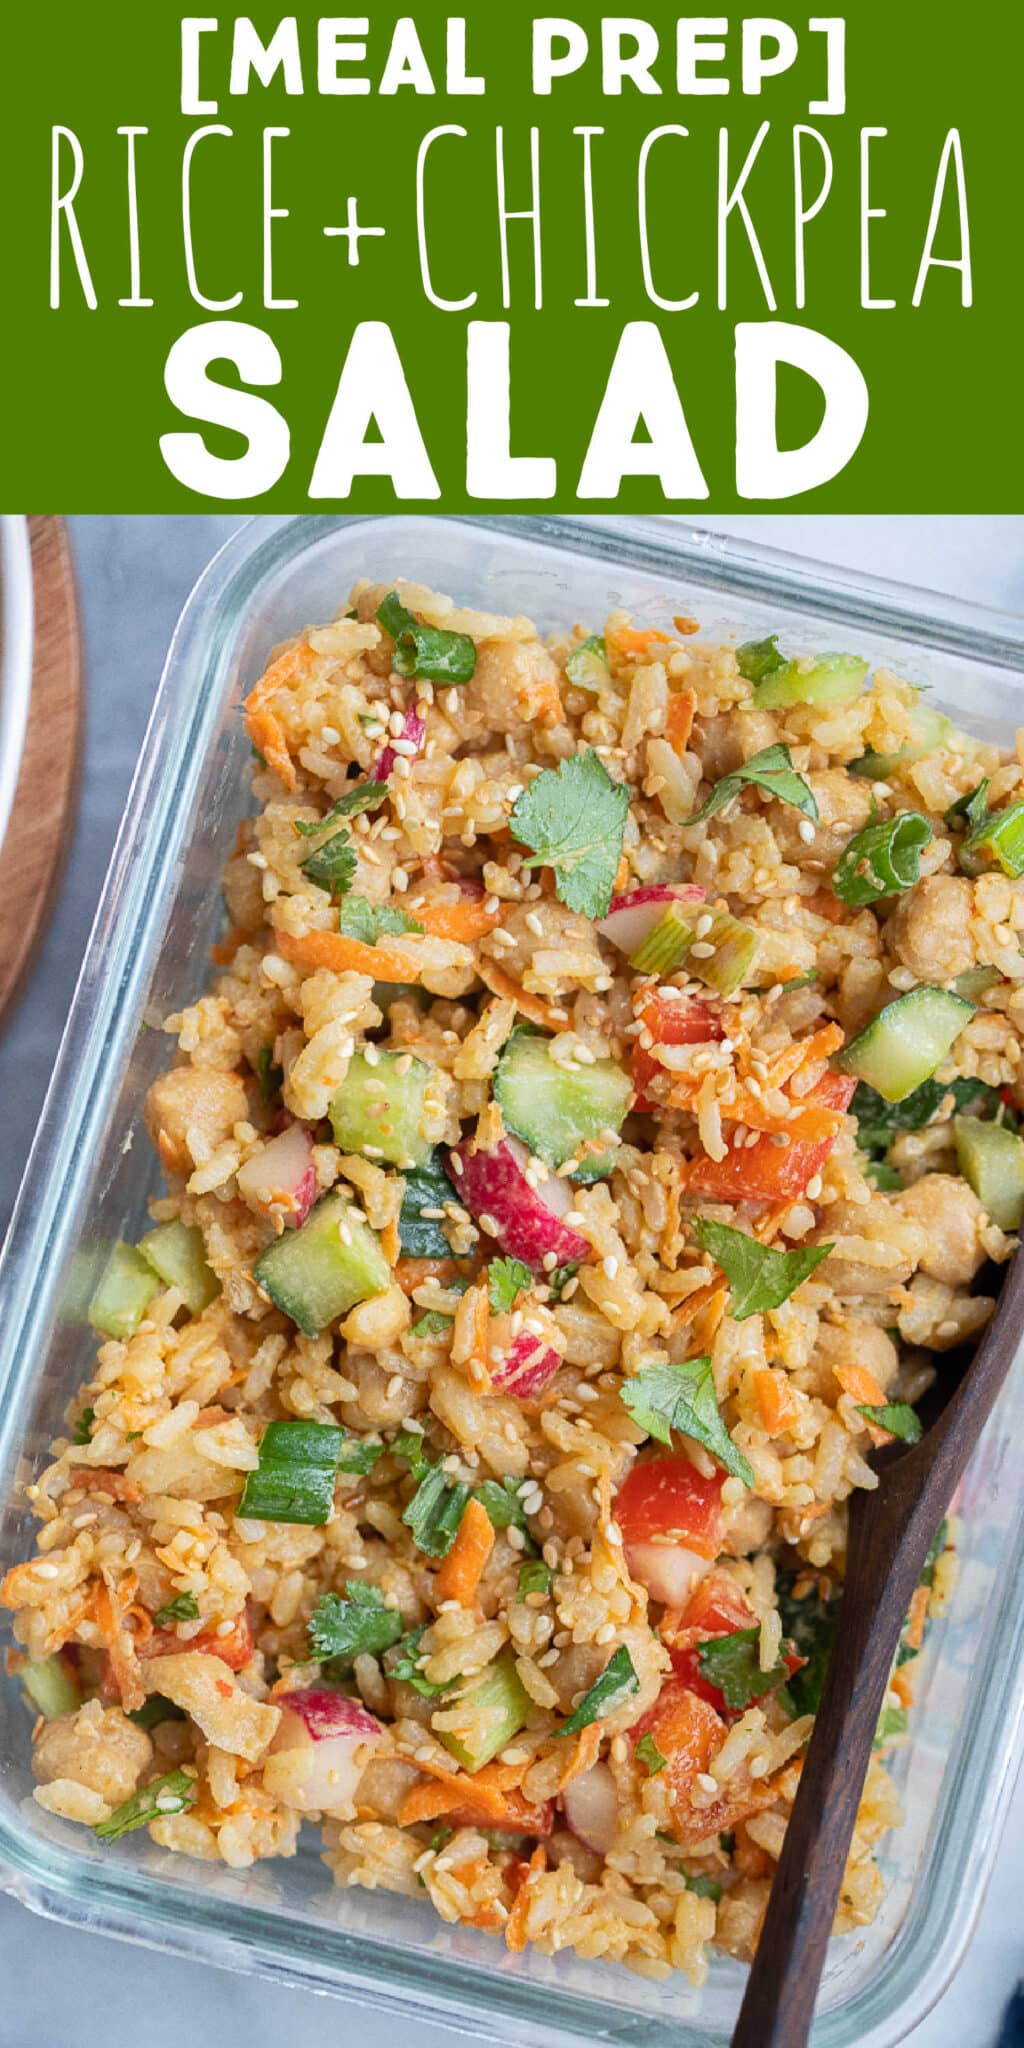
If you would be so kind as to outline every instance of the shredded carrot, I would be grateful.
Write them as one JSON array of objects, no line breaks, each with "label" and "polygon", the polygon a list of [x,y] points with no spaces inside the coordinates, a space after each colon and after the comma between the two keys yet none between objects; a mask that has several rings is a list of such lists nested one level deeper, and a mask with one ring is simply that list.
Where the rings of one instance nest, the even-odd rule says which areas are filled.
[{"label": "shredded carrot", "polygon": [[804,1039],[796,1041],[782,1051],[769,1063],[767,1082],[768,1086],[777,1087],[812,1063],[825,1061],[844,1044],[844,1033],[837,1023],[825,1023]]},{"label": "shredded carrot", "polygon": [[399,1826],[405,1826],[434,1819],[445,1813],[465,1812],[487,1826],[508,1826],[510,1817],[515,1816],[521,1830],[524,1812],[528,1811],[536,1816],[538,1810],[529,1806],[515,1784],[525,1766],[488,1765],[474,1774],[449,1771],[438,1765],[424,1762],[421,1767],[435,1782],[414,1786],[406,1796],[399,1811]]},{"label": "shredded carrot", "polygon": [[504,1792],[519,1785],[527,1763],[507,1764],[494,1761],[472,1774],[452,1769],[450,1765],[425,1757],[419,1763],[419,1768],[425,1773],[458,1790],[461,1797],[468,1786],[484,1792]]},{"label": "shredded carrot", "polygon": [[401,1241],[400,1234],[397,1222],[393,1220],[385,1226],[381,1232],[381,1249],[384,1257],[389,1266],[395,1266],[399,1258]]},{"label": "shredded carrot", "polygon": [[724,1286],[714,1290],[693,1319],[690,1333],[698,1354],[710,1351],[713,1339],[724,1317],[729,1292]]},{"label": "shredded carrot", "polygon": [[[858,1405],[884,1406],[886,1398],[884,1391],[874,1375],[868,1368],[857,1364],[833,1367],[835,1377],[843,1391],[851,1396]],[[893,1441],[892,1434],[865,1417],[864,1423],[873,1444],[878,1448]]]},{"label": "shredded carrot", "polygon": [[607,641],[616,653],[623,656],[644,654],[654,643],[669,643],[672,637],[657,629],[620,628],[607,635]]},{"label": "shredded carrot", "polygon": [[135,1652],[127,1648],[128,1633],[123,1629],[123,1613],[117,1612],[106,1583],[99,1579],[92,1594],[92,1610],[106,1649],[111,1675],[119,1693],[124,1711],[133,1712],[143,1705],[146,1695],[140,1677]]},{"label": "shredded carrot", "polygon": [[601,1745],[601,1727],[596,1721],[581,1730],[575,1742],[569,1759],[559,1782],[560,1791],[591,1768],[597,1762]]},{"label": "shredded carrot", "polygon": [[909,1673],[901,1668],[892,1673],[890,1679],[890,1687],[896,1694],[904,1708],[909,1708],[913,1701],[913,1683]]},{"label": "shredded carrot", "polygon": [[275,939],[276,949],[288,959],[299,965],[315,968],[325,967],[338,972],[355,972],[369,975],[376,980],[398,983],[419,981],[419,964],[413,950],[397,952],[382,946],[370,945],[337,931],[318,929],[300,935],[278,932]]},{"label": "shredded carrot", "polygon": [[623,853],[620,857],[613,884],[613,894],[623,893],[628,887],[631,872],[628,857]]},{"label": "shredded carrot", "polygon": [[803,906],[832,924],[843,923],[845,916],[845,910],[843,905],[830,888],[821,887],[803,900]]},{"label": "shredded carrot", "polygon": [[660,1263],[670,1270],[674,1270],[678,1261],[680,1214],[680,1188],[678,1178],[674,1175],[665,1190],[666,1214],[659,1238],[658,1255]]},{"label": "shredded carrot", "polygon": [[696,694],[692,690],[684,689],[670,695],[666,717],[665,736],[676,755],[680,757],[685,753],[690,738],[697,702]]},{"label": "shredded carrot", "polygon": [[488,933],[502,922],[503,910],[500,902],[495,910],[489,910],[486,906],[487,899],[467,896],[453,901],[420,904],[415,913],[416,918],[430,935],[440,939],[469,944]]},{"label": "shredded carrot", "polygon": [[495,1542],[495,1531],[486,1510],[478,1500],[471,1498],[466,1503],[455,1539],[437,1574],[434,1591],[436,1602],[454,1600],[465,1609],[473,1606],[479,1582]]},{"label": "shredded carrot", "polygon": [[246,729],[251,742],[266,763],[280,778],[290,792],[296,791],[298,778],[288,749],[284,726],[271,710],[252,706],[251,699],[246,714]]},{"label": "shredded carrot", "polygon": [[673,624],[679,634],[687,637],[698,633],[700,629],[698,621],[688,616],[674,615]]},{"label": "shredded carrot", "polygon": [[800,1407],[794,1390],[783,1373],[767,1368],[758,1368],[754,1373],[754,1385],[762,1426],[772,1435],[784,1433],[799,1421]]},{"label": "shredded carrot", "polygon": [[907,1647],[916,1653],[922,1647],[928,1612],[930,1593],[928,1586],[923,1585],[916,1588],[910,1604],[909,1621],[905,1638]]},{"label": "shredded carrot", "polygon": [[492,993],[513,1002],[518,1010],[532,1022],[556,1032],[562,1030],[569,1022],[569,1012],[562,1008],[551,1005],[538,996],[528,992],[491,958],[482,956],[475,961],[476,972]]},{"label": "shredded carrot", "polygon": [[215,965],[230,965],[241,945],[246,942],[246,935],[238,926],[231,926],[224,935],[223,939],[210,947],[210,957]]},{"label": "shredded carrot", "polygon": [[538,1844],[530,1859],[527,1874],[517,1893],[505,1927],[506,1944],[511,1951],[520,1952],[527,1946],[527,1924],[530,1902],[531,1880],[546,1871],[547,1859],[543,1847]]},{"label": "shredded carrot", "polygon": [[489,1367],[490,1337],[490,1311],[487,1285],[486,1280],[472,1289],[466,1299],[472,1319],[472,1344],[464,1365],[469,1386],[475,1393],[487,1393],[492,1385]]}]

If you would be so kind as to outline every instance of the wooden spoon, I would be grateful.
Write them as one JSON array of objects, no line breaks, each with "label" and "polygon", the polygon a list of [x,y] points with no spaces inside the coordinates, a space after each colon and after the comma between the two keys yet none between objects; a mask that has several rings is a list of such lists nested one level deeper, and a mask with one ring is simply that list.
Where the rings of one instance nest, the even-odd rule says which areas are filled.
[{"label": "wooden spoon", "polygon": [[930,1547],[1018,1349],[1024,1314],[1024,1257],[1016,1255],[996,1310],[977,1352],[951,1386],[947,1358],[921,1412],[927,1429],[915,1447],[893,1445],[876,1455],[881,1481],[877,1491],[856,1490],[850,1500],[848,1550],[840,1623],[824,1689],[731,2048],[804,2048],[809,2036],[815,2002],[873,1742],[903,1624]]}]

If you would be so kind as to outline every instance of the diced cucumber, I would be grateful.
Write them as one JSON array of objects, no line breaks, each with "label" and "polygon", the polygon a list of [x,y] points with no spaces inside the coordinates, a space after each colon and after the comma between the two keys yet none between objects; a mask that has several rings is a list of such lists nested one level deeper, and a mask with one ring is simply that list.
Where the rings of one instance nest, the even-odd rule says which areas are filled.
[{"label": "diced cucumber", "polygon": [[777,709],[803,703],[821,706],[844,703],[860,693],[868,668],[867,660],[841,653],[830,653],[818,657],[813,661],[790,660],[764,677],[756,686],[753,701],[758,708]]},{"label": "diced cucumber", "polygon": [[961,1172],[993,1222],[1003,1231],[1018,1231],[1024,1218],[1024,1140],[1002,1124],[959,1115],[954,1121],[954,1132],[958,1162]]},{"label": "diced cucumber", "polygon": [[74,1712],[81,1704],[81,1694],[63,1661],[55,1655],[38,1662],[26,1659],[19,1667],[17,1675],[32,1704],[49,1721],[65,1713]]},{"label": "diced cucumber", "polygon": [[531,1704],[516,1671],[513,1655],[506,1650],[457,1700],[446,1701],[446,1712],[457,1705],[461,1718],[459,1731],[441,1732],[440,1740],[463,1769],[473,1773],[479,1770],[506,1746],[525,1724]]},{"label": "diced cucumber", "polygon": [[423,1135],[424,1099],[432,1068],[412,1055],[375,1050],[371,1053],[357,1052],[351,1059],[345,1079],[332,1100],[329,1113],[336,1143],[345,1151],[396,1163],[422,1164],[432,1150],[431,1140]]},{"label": "diced cucumber", "polygon": [[178,1219],[158,1225],[141,1239],[138,1249],[165,1285],[177,1288],[191,1314],[198,1315],[221,1292],[220,1284],[207,1262],[202,1231],[198,1226],[188,1226]]},{"label": "diced cucumber", "polygon": [[618,1148],[609,1147],[598,1153],[586,1154],[574,1168],[571,1178],[577,1183],[588,1185],[608,1177],[614,1169]]},{"label": "diced cucumber", "polygon": [[922,703],[914,709],[914,721],[917,737],[890,754],[870,751],[849,764],[849,772],[874,780],[884,780],[902,765],[912,763],[934,749],[952,746],[955,741],[965,739],[947,716]]},{"label": "diced cucumber", "polygon": [[571,1072],[550,1058],[548,1037],[527,1028],[515,1029],[503,1050],[494,1078],[494,1091],[506,1128],[524,1140],[536,1156],[555,1168],[576,1155],[583,1141],[596,1138],[605,1128],[617,1132],[624,1118],[632,1084],[616,1062],[604,1059]]},{"label": "diced cucumber", "polygon": [[838,1057],[838,1064],[867,1083],[888,1102],[900,1102],[934,1073],[973,1013],[974,1005],[938,987],[923,984],[890,1003],[854,1038]]},{"label": "diced cucumber", "polygon": [[106,1266],[89,1304],[88,1320],[99,1333],[109,1337],[125,1340],[132,1336],[142,1320],[149,1302],[159,1289],[160,1283],[152,1266],[138,1250],[121,1239],[112,1248]]},{"label": "diced cucumber", "polygon": [[253,1268],[256,1281],[279,1309],[291,1318],[306,1335],[315,1336],[360,1301],[387,1290],[391,1274],[375,1232],[354,1217],[351,1205],[340,1195],[328,1195],[315,1208],[301,1229],[286,1232],[265,1250]]},{"label": "diced cucumber", "polygon": [[609,686],[609,673],[605,642],[603,636],[593,635],[578,644],[569,655],[566,662],[566,673],[568,681],[575,686],[591,691],[598,691]]},{"label": "diced cucumber", "polygon": [[443,1214],[423,1212],[443,1212],[446,1204],[455,1202],[454,1190],[443,1165],[440,1149],[435,1147],[423,1164],[405,1174],[405,1188],[399,1220],[401,1253],[409,1258],[450,1259],[452,1254],[451,1244],[443,1226]]},{"label": "diced cucumber", "polygon": [[1000,982],[1003,978],[999,970],[995,966],[980,965],[963,972],[956,977],[953,983],[954,992],[966,1000],[975,1002],[986,992]]}]

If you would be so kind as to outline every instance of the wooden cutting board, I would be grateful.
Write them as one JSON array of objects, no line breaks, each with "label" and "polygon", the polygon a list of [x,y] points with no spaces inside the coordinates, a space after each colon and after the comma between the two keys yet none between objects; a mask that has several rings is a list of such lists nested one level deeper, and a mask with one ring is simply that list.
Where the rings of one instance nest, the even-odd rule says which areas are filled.
[{"label": "wooden cutting board", "polygon": [[44,934],[69,848],[75,819],[82,748],[84,697],[80,627],[70,548],[62,519],[50,515],[29,518],[34,598],[34,651],[32,693],[19,781],[7,835],[0,850],[0,1025],[22,989]]}]

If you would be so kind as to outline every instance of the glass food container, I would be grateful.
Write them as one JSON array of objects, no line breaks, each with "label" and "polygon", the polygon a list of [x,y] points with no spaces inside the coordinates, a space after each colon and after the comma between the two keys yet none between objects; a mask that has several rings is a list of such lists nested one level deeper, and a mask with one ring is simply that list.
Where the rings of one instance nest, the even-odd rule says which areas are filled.
[{"label": "glass food container", "polygon": [[[338,610],[354,578],[416,577],[474,605],[532,615],[543,629],[602,622],[609,607],[626,606],[656,624],[686,612],[708,633],[748,637],[778,629],[794,651],[851,648],[935,689],[935,700],[975,732],[1008,736],[1023,707],[1024,622],[662,521],[397,516],[258,518],[230,541],[198,584],[174,636],[0,1273],[0,1484],[3,1569],[30,1554],[33,1528],[20,1487],[40,1461],[95,1347],[82,1313],[112,1238],[139,1234],[160,1176],[139,1123],[144,1092],[169,1055],[159,1022],[201,992],[223,916],[217,880],[248,802],[249,749],[238,707],[275,641]],[[108,1847],[32,1802],[28,1716],[15,1681],[0,1687],[0,1883],[32,1908],[65,1921],[449,2025],[480,2038],[527,2044],[619,2043],[641,2048],[714,2048],[728,2039],[745,1973],[728,1958],[716,1958],[700,1992],[679,1975],[661,1983],[573,1956],[510,1955],[497,1938],[441,1923],[427,1903],[332,1885],[311,1831],[298,1856],[240,1871],[169,1855],[138,1833]],[[814,2038],[817,2048],[880,2048],[901,2038],[943,1990],[973,1930],[1018,1755],[1024,1699],[1024,1476],[1024,1371],[1017,1363],[963,1489],[962,1575],[951,1610],[930,1634],[908,1744],[891,1762],[908,1818],[882,1845],[886,1898],[874,1925],[833,1943]]]}]

